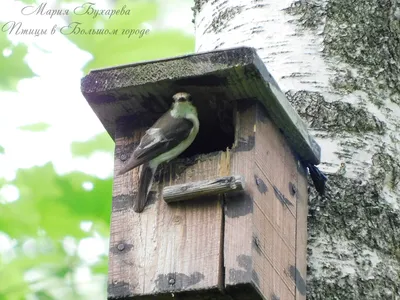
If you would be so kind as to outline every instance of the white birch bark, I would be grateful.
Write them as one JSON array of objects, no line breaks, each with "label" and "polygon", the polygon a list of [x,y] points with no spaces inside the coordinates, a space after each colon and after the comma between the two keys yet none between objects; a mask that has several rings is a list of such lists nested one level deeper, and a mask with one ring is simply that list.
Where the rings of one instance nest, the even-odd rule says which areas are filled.
[{"label": "white birch bark", "polygon": [[322,148],[322,163],[319,167],[328,174],[332,200],[318,197],[312,187],[309,202],[308,276],[307,299],[360,299],[365,300],[388,299],[400,299],[400,69],[400,0],[394,0],[268,0],[195,0],[196,52],[240,46],[250,46],[256,48],[267,67],[300,115],[308,124],[312,133]]}]

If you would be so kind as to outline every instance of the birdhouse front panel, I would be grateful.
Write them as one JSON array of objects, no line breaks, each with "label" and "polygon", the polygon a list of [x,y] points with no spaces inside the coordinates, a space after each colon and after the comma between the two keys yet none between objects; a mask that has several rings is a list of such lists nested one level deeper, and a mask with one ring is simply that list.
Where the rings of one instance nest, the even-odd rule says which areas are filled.
[{"label": "birdhouse front panel", "polygon": [[[206,155],[176,160],[162,166],[156,174],[150,193],[150,198],[143,212],[137,214],[133,209],[133,202],[137,195],[140,169],[135,169],[115,178],[113,188],[113,209],[111,223],[111,233],[109,267],[109,298],[117,298],[123,296],[153,295],[186,291],[213,290],[219,291],[222,287],[222,280],[223,207],[222,196],[215,196],[211,199],[203,197],[187,202],[168,204],[162,199],[162,188],[166,186],[214,178],[227,175],[227,163],[226,154],[218,152]],[[126,135],[125,125],[117,125],[115,159],[115,172],[117,173],[138,143],[147,128],[136,128]]]}]

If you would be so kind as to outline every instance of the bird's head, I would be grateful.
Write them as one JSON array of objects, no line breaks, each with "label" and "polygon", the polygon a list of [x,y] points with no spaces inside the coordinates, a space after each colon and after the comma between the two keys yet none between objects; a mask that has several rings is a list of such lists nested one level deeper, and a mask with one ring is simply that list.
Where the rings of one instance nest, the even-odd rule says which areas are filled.
[{"label": "bird's head", "polygon": [[176,93],[173,97],[174,103],[173,101],[172,109],[171,113],[176,117],[184,117],[188,114],[196,114],[197,116],[197,111],[195,107],[192,102],[192,98],[190,94],[185,92],[178,92],[180,93]]}]

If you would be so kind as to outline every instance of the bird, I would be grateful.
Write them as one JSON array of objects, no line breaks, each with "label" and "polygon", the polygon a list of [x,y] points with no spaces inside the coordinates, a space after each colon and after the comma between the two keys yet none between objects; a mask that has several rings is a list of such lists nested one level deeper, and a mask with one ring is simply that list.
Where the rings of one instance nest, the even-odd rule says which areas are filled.
[{"label": "bird", "polygon": [[161,163],[168,162],[178,156],[192,144],[198,133],[200,125],[196,108],[192,102],[192,96],[188,93],[184,92],[180,92],[173,95],[173,102],[171,108],[158,119],[151,128],[147,129],[139,144],[132,154],[127,162],[118,173],[117,175],[121,175],[141,165],[142,165],[139,180],[138,195],[134,202],[134,211],[139,213],[144,210],[156,170]]},{"label": "bird", "polygon": [[327,180],[328,180],[325,174],[320,171],[316,166],[310,163],[306,165],[308,166],[309,172],[315,188],[320,195],[323,196],[325,193],[325,189]]}]

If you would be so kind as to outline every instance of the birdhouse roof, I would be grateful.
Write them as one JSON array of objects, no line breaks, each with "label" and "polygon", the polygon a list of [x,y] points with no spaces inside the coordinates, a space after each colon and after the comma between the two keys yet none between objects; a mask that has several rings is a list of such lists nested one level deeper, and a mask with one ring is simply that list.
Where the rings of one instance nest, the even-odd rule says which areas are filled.
[{"label": "birdhouse roof", "polygon": [[230,49],[213,51],[188,55],[153,61],[149,61],[94,70],[82,79],[81,84],[82,93],[112,138],[115,140],[116,123],[119,118],[136,114],[139,116],[144,113],[163,113],[169,108],[172,101],[172,95],[178,92],[187,92],[206,101],[226,101],[230,102],[245,99],[250,99],[261,102],[267,110],[269,116],[286,138],[288,143],[299,156],[301,160],[316,164],[320,163],[320,147],[309,133],[305,124],[290,104],[272,76],[267,69],[254,48],[242,47]]}]

